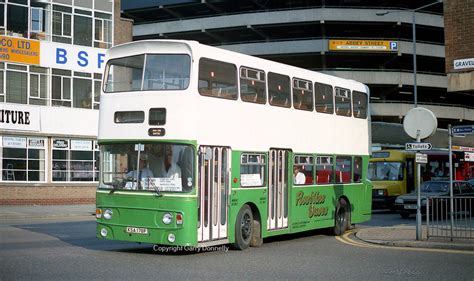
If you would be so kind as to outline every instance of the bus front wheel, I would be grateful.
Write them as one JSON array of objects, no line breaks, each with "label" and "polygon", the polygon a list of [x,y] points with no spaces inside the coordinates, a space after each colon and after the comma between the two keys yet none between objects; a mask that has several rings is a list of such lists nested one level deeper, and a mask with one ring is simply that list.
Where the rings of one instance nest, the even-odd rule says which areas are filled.
[{"label": "bus front wheel", "polygon": [[350,221],[350,208],[346,200],[344,199],[340,199],[335,210],[335,219],[334,234],[338,236],[342,235],[345,231],[349,229]]},{"label": "bus front wheel", "polygon": [[237,216],[237,219],[235,225],[235,241],[232,245],[234,249],[242,250],[248,248],[250,244],[254,232],[253,225],[254,220],[252,212],[250,207],[246,203],[240,210]]}]

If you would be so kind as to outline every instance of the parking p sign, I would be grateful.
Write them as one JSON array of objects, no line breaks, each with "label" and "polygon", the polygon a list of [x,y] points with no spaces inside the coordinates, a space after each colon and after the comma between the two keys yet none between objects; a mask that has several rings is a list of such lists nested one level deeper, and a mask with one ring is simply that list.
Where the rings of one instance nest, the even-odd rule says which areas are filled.
[{"label": "parking p sign", "polygon": [[394,51],[398,51],[398,41],[390,41],[390,42],[389,46],[390,50]]}]

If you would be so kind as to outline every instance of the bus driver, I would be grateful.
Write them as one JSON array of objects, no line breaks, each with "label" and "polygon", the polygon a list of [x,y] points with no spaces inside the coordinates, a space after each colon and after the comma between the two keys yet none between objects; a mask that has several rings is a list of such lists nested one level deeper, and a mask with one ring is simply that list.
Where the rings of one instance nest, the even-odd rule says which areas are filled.
[{"label": "bus driver", "polygon": [[127,178],[132,178],[135,180],[138,178],[141,180],[144,178],[151,178],[154,176],[153,175],[152,171],[148,169],[147,164],[145,157],[144,157],[140,159],[139,166],[138,177],[136,175],[137,175],[137,171],[136,170],[132,170],[128,172],[124,171],[126,179]]}]

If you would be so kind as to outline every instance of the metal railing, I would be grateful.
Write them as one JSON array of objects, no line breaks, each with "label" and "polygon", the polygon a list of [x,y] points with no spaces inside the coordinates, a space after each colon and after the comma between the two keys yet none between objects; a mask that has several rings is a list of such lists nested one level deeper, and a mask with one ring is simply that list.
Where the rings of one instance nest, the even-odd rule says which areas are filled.
[{"label": "metal railing", "polygon": [[451,217],[450,196],[436,196],[434,197],[429,197],[426,201],[426,216],[427,238],[428,239],[435,237],[450,238],[452,242],[454,238],[461,239],[474,239],[474,196],[458,196],[453,198],[453,212]]}]

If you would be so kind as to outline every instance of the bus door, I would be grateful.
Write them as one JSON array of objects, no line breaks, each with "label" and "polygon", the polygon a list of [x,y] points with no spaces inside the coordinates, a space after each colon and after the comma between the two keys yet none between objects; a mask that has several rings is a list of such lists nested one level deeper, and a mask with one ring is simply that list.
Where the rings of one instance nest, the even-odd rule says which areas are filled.
[{"label": "bus door", "polygon": [[269,167],[268,200],[268,209],[267,230],[275,230],[289,227],[288,226],[288,171],[289,167],[288,162],[289,154],[289,150],[271,149],[269,153]]},{"label": "bus door", "polygon": [[230,182],[230,149],[226,147],[205,146],[201,146],[199,152],[198,201],[198,241],[203,242],[228,238],[227,237],[228,213],[228,202]]}]

